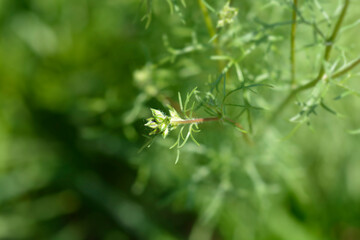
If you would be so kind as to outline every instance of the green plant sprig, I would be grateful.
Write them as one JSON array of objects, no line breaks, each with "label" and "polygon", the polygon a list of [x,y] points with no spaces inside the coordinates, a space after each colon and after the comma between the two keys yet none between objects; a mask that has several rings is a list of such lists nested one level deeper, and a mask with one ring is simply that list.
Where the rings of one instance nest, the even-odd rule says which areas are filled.
[{"label": "green plant sprig", "polygon": [[[319,81],[323,80],[325,81],[330,78],[336,78],[341,76],[346,73],[352,69],[360,63],[360,59],[357,59],[347,66],[331,75],[326,75],[324,64],[321,65],[319,72],[316,78],[309,82],[303,85],[299,86],[290,92],[288,95],[280,104],[276,109],[270,119],[270,123],[277,118],[281,113],[284,109],[297,94],[305,90],[312,88],[317,85]],[[344,19],[349,5],[350,0],[346,0],[341,10],[341,12],[332,33],[326,42],[328,43],[325,48],[323,59],[324,63],[328,62],[334,43]]]},{"label": "green plant sprig", "polygon": [[[225,115],[217,109],[217,106],[212,104],[213,98],[207,98],[211,102],[207,102],[199,96],[199,91],[195,88],[189,93],[187,93],[185,101],[183,103],[180,92],[178,95],[180,109],[181,113],[178,113],[172,106],[168,106],[169,112],[169,116],[159,110],[155,109],[151,109],[152,117],[147,119],[145,126],[150,128],[153,130],[148,135],[161,135],[165,139],[170,132],[180,127],[180,130],[176,142],[169,148],[172,149],[176,147],[177,151],[176,164],[179,160],[180,150],[190,138],[195,144],[200,145],[194,136],[194,133],[200,132],[198,124],[205,123],[205,122],[222,121],[227,122],[234,126],[243,133],[248,133],[244,130],[243,126]],[[193,96],[200,103],[198,108],[203,107],[209,112],[215,116],[210,117],[196,118],[193,117],[195,108],[195,100],[190,103]]]}]

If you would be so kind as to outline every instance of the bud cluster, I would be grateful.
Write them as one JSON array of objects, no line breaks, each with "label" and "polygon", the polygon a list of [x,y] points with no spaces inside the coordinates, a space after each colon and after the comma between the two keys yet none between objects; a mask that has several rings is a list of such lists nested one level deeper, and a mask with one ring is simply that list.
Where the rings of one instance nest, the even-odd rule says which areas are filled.
[{"label": "bud cluster", "polygon": [[223,27],[228,24],[231,24],[233,21],[235,17],[238,13],[238,11],[236,8],[230,7],[230,3],[228,1],[220,12],[219,15],[219,19],[217,23],[217,27],[219,28]]},{"label": "bud cluster", "polygon": [[148,122],[144,125],[151,128],[155,130],[149,133],[149,135],[160,134],[162,134],[163,138],[167,136],[169,132],[177,128],[177,127],[183,119],[179,116],[175,109],[172,108],[172,107],[168,107],[170,108],[169,112],[170,116],[165,115],[165,114],[158,110],[154,109],[151,108],[152,113],[153,117],[147,119]]}]

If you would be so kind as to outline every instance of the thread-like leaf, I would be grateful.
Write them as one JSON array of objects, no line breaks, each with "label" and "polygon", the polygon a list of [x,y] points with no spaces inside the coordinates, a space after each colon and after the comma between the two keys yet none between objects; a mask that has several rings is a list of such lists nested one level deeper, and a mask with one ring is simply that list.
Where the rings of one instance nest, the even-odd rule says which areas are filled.
[{"label": "thread-like leaf", "polygon": [[360,127],[359,129],[351,130],[348,131],[349,134],[355,135],[360,134]]},{"label": "thread-like leaf", "polygon": [[322,107],[327,111],[335,115],[337,115],[337,113],[326,105],[321,99],[320,104],[321,108]]},{"label": "thread-like leaf", "polygon": [[179,160],[180,156],[180,151],[181,150],[177,149],[177,153],[175,161],[175,164],[177,164]]},{"label": "thread-like leaf", "polygon": [[180,92],[178,92],[178,96],[180,108],[182,112],[184,111],[182,103],[181,95]]}]

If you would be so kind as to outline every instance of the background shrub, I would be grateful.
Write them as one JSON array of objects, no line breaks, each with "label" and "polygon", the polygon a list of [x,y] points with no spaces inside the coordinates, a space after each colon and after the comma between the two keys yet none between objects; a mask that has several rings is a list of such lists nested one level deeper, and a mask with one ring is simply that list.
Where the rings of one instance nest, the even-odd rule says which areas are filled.
[{"label": "background shrub", "polygon": [[[77,1],[63,0],[2,0],[0,4],[0,108],[0,239],[263,239],[360,239],[360,202],[359,75],[358,13],[360,9],[359,1],[336,1],[314,0],[301,1],[273,0],[246,1],[132,0]],[[200,132],[193,135],[200,146],[190,139],[181,149],[180,157],[176,165],[177,150],[168,148],[178,139],[179,128],[170,132],[167,138],[155,137],[151,147],[139,152],[149,131],[144,125],[151,114],[150,107],[167,113],[169,104],[181,115],[178,93],[183,99],[195,88],[200,92],[190,98],[190,104],[195,103],[192,118],[218,117],[219,120],[198,124]]]}]

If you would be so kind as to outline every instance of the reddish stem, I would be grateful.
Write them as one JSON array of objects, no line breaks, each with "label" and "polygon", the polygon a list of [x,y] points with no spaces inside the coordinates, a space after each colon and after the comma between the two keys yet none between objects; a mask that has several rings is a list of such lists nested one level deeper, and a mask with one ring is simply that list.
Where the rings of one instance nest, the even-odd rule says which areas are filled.
[{"label": "reddish stem", "polygon": [[[186,120],[176,121],[175,121],[171,123],[180,124],[188,124],[197,123],[201,123],[209,121],[217,121],[221,119],[222,118],[216,117],[210,117],[208,118],[199,118]],[[229,118],[225,117],[224,120],[229,122],[233,124],[237,127],[241,129],[244,129],[242,125]],[[246,135],[248,134],[243,133],[243,136],[245,140],[248,144],[252,145],[253,143],[250,138]]]},{"label": "reddish stem", "polygon": [[191,119],[185,120],[175,121],[172,123],[179,124],[183,124],[200,123],[210,121],[216,121],[221,119],[217,117],[211,117],[209,118],[201,118]]}]

